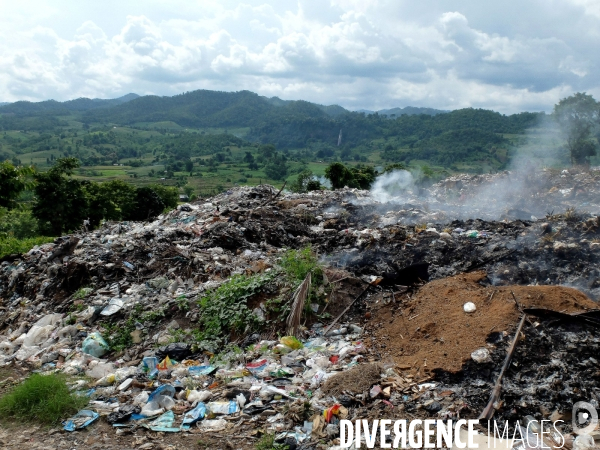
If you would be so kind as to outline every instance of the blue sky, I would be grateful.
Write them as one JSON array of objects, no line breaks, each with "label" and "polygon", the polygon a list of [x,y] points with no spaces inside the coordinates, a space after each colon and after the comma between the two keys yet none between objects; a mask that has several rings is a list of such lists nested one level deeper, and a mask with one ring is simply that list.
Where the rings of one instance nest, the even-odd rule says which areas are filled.
[{"label": "blue sky", "polygon": [[449,109],[483,107],[507,113],[548,110],[561,98],[583,90],[600,99],[600,0],[460,1],[349,0],[251,1],[242,2],[177,0],[163,1],[10,1],[0,0],[0,101],[60,99],[64,100],[81,97],[113,98],[128,93],[170,95],[197,89],[236,91],[246,89],[262,95],[340,105],[350,109],[379,109],[407,105]]}]

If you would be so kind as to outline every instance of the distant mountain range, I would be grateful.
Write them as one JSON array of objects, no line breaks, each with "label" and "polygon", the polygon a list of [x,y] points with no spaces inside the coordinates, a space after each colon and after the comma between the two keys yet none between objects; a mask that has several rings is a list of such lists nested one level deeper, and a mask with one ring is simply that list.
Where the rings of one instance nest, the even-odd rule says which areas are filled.
[{"label": "distant mountain range", "polygon": [[408,107],[401,108],[395,107],[397,108],[386,109],[375,111],[362,109],[355,112],[361,112],[367,114],[373,114],[377,113],[381,116],[385,116],[390,118],[397,117],[404,115],[417,115],[424,114],[432,116],[452,112],[448,110],[441,110],[430,108],[406,106]]},{"label": "distant mountain range", "polygon": [[[83,113],[89,111],[121,105],[137,99],[146,106],[156,104],[157,99],[161,99],[163,103],[180,106],[184,97],[202,97],[197,100],[213,100],[217,97],[225,98],[242,96],[247,97],[249,93],[254,99],[276,107],[288,107],[298,102],[307,103],[303,101],[283,100],[277,97],[268,98],[246,91],[234,93],[200,90],[171,97],[147,96],[141,97],[134,92],[115,99],[82,98],[61,102],[50,100],[38,102],[21,101],[13,102],[0,102],[0,113],[11,113],[19,115],[36,115],[50,113],[56,115],[74,113]],[[394,108],[375,111],[362,109],[354,112],[369,114],[376,114],[390,118],[397,117],[404,115],[413,115],[424,114],[433,116],[438,114],[447,113],[451,111],[428,108],[407,106],[403,108]],[[328,116],[335,117],[351,112],[338,105],[328,105],[312,104]],[[173,118],[165,118],[162,120],[173,120]],[[155,121],[141,119],[138,121]],[[199,96],[198,93],[203,93],[204,95]]]},{"label": "distant mountain range", "polygon": [[20,101],[12,103],[0,103],[0,113],[11,113],[19,115],[34,115],[42,113],[50,113],[56,115],[63,113],[82,112],[100,108],[104,108],[119,105],[140,97],[139,95],[132,93],[113,99],[98,99],[80,98],[63,102],[52,100],[38,102]]}]

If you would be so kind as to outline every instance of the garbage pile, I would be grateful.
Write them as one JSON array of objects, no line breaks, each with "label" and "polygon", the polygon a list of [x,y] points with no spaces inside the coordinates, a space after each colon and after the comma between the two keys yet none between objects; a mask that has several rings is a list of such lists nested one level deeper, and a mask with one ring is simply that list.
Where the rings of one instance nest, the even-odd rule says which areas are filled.
[{"label": "garbage pile", "polygon": [[[374,193],[352,189],[291,194],[265,186],[235,188],[204,202],[183,205],[151,222],[105,223],[95,231],[60,237],[23,255],[7,256],[0,264],[0,368],[17,366],[32,371],[89,377],[73,384],[72,388],[90,397],[89,406],[63,424],[67,432],[92,427],[99,421],[108,422],[120,434],[150,431],[214,435],[226,430],[253,442],[262,434],[272,433],[292,448],[327,448],[337,443],[340,419],[427,417],[477,417],[486,404],[520,317],[527,316],[522,342],[505,377],[503,403],[495,404],[498,417],[513,419],[531,415],[537,418],[564,415],[577,399],[600,401],[596,380],[582,389],[583,381],[597,372],[594,303],[600,294],[600,220],[596,206],[600,178],[595,171],[561,173],[547,170],[532,175],[529,190],[514,191],[501,206],[478,210],[472,199],[512,174],[457,177],[438,183],[428,191],[404,191],[393,202],[378,202]],[[296,286],[286,281],[279,267],[288,250],[309,247],[320,259],[324,281],[306,301],[301,329],[292,337],[286,322]],[[211,325],[202,306],[238,276],[257,281],[233,305],[213,314],[252,320],[253,327],[237,328],[206,338]],[[534,347],[545,348],[549,355],[546,359]]]}]

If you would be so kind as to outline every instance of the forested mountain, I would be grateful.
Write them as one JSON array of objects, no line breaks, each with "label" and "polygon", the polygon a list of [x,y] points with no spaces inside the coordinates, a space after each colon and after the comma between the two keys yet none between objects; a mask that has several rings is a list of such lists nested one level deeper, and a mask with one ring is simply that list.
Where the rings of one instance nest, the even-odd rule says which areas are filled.
[{"label": "forested mountain", "polygon": [[139,97],[137,94],[131,93],[124,96],[113,99],[98,99],[80,98],[63,102],[52,100],[37,102],[20,101],[11,103],[0,104],[0,114],[31,115],[67,115],[74,112],[81,112],[101,108],[107,108],[125,103]]},{"label": "forested mountain", "polygon": [[[128,157],[141,159],[135,164],[162,163],[168,165],[218,153],[224,148],[244,148],[253,155],[261,145],[270,145],[307,163],[312,160],[323,162],[335,160],[378,163],[399,162],[449,167],[458,164],[461,170],[485,170],[505,167],[518,140],[515,136],[525,136],[526,130],[539,124],[546,115],[542,113],[523,113],[506,116],[493,111],[470,108],[448,112],[426,108],[397,108],[373,114],[349,111],[337,105],[325,106],[300,100],[294,101],[263,97],[249,91],[225,92],[200,90],[169,97],[130,95],[113,100],[80,99],[64,102],[48,101],[36,103],[18,102],[0,107],[0,130],[26,133],[6,135],[0,144],[0,153],[18,158],[25,154],[44,152],[44,160],[62,155],[75,156],[85,165],[115,164]],[[155,131],[151,138],[142,138],[135,130]],[[277,163],[262,155],[263,160],[276,167]]]}]

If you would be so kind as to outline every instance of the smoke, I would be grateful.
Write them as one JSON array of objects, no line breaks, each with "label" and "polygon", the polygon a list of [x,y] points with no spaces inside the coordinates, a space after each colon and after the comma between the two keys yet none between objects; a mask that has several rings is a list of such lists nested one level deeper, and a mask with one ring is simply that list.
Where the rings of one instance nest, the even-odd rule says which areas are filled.
[{"label": "smoke", "polygon": [[411,172],[404,170],[396,170],[383,174],[377,177],[370,191],[371,197],[380,203],[401,202],[413,195],[415,188],[415,180]]}]

